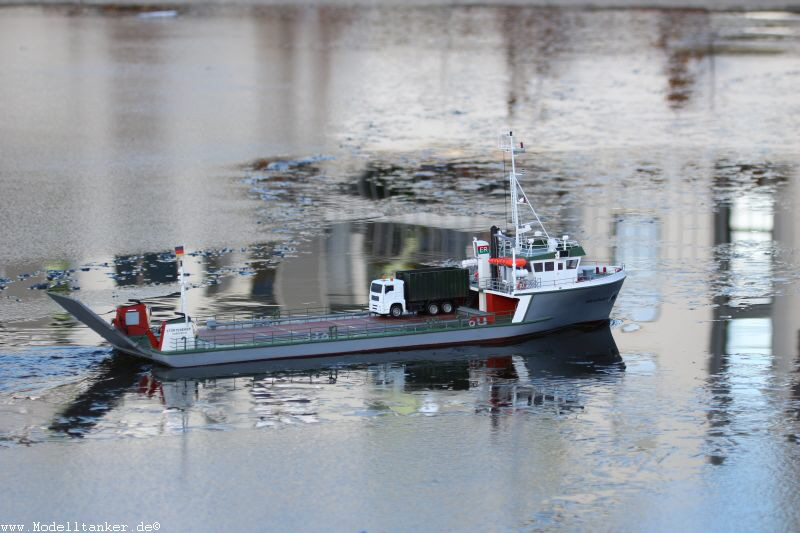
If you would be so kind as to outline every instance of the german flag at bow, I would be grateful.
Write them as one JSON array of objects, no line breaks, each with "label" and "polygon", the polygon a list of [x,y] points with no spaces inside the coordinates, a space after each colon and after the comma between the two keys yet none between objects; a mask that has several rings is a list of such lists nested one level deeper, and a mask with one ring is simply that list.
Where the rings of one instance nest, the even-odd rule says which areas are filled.
[{"label": "german flag at bow", "polygon": [[176,246],[175,249],[175,255],[178,257],[180,257],[184,255],[184,247],[182,246]]}]

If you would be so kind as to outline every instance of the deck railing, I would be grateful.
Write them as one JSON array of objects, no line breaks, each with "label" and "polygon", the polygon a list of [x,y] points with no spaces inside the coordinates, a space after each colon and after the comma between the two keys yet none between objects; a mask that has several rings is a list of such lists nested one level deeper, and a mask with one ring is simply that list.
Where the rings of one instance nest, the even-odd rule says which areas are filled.
[{"label": "deck railing", "polygon": [[[433,332],[512,323],[513,312],[479,313],[458,312],[456,318],[448,319],[433,319],[416,321],[396,321],[387,317],[384,324],[366,322],[361,326],[346,325],[343,329],[337,323],[326,328],[317,326],[281,332],[258,332],[248,333],[241,329],[228,330],[224,329],[214,336],[205,335],[201,338],[193,339],[176,339],[169,348],[171,352],[175,352],[227,348],[238,348],[286,345],[322,341],[358,339],[428,332]],[[341,320],[365,315],[360,313],[330,318]]]},{"label": "deck railing", "polygon": [[[340,319],[340,315],[346,314],[350,316],[360,312],[358,311],[334,311],[326,307],[311,307],[283,310],[275,306],[262,313],[237,313],[229,315],[216,315],[209,317],[198,317],[193,320],[198,324],[213,329],[239,329],[267,326],[273,324],[289,322],[293,320],[306,320],[313,317],[322,320]],[[364,310],[361,314],[368,314]],[[362,311],[366,306],[360,307]]]},{"label": "deck railing", "polygon": [[579,281],[587,281],[608,276],[625,270],[625,264],[613,265],[608,262],[596,261],[581,261],[579,268]]},{"label": "deck railing", "polygon": [[477,278],[470,276],[470,283],[472,287],[484,289],[511,294],[515,291],[538,288],[557,287],[600,278],[614,274],[625,269],[623,265],[610,265],[606,263],[592,263],[587,265],[582,262],[578,272],[578,277],[566,277],[543,281],[537,278],[530,279],[524,278],[518,278],[516,284],[502,278]]},{"label": "deck railing", "polygon": [[[520,242],[520,247],[515,254],[520,257],[534,257],[556,250],[563,250],[578,247],[579,243],[575,240],[569,240],[565,241],[561,239],[555,239],[555,247],[552,251],[549,244],[543,243],[538,239],[535,239],[539,242],[528,242],[526,238]],[[503,257],[511,257],[515,242],[513,239],[499,241],[498,254]]]},{"label": "deck railing", "polygon": [[511,282],[501,278],[482,278],[476,280],[472,278],[471,285],[474,287],[500,292],[511,293],[515,290],[521,290],[533,288],[538,288],[541,282],[537,279],[528,279],[518,278],[516,285]]}]

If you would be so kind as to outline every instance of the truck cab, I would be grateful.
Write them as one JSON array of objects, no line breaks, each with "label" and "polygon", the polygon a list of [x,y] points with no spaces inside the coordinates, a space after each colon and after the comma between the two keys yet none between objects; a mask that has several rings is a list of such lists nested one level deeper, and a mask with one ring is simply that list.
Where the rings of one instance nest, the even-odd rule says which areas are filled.
[{"label": "truck cab", "polygon": [[394,278],[384,279],[373,280],[370,286],[370,294],[369,311],[381,315],[390,315],[394,317],[400,317],[407,309],[404,294],[404,281]]}]

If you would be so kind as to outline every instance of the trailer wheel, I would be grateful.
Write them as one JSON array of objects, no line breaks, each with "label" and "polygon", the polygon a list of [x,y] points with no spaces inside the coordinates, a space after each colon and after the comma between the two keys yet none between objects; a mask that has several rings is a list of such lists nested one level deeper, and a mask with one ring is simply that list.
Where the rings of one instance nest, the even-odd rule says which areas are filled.
[{"label": "trailer wheel", "polygon": [[402,307],[400,304],[393,304],[390,309],[390,313],[392,317],[397,318],[401,317],[403,312]]},{"label": "trailer wheel", "polygon": [[438,304],[434,303],[429,303],[427,307],[427,311],[429,315],[437,315],[439,312],[439,308]]},{"label": "trailer wheel", "polygon": [[449,314],[453,312],[453,304],[450,302],[443,302],[441,305],[441,311],[446,314]]}]

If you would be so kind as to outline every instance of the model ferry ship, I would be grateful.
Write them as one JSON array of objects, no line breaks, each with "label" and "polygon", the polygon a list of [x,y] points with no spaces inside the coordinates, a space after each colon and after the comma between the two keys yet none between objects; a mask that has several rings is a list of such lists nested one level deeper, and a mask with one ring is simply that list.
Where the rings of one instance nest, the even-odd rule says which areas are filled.
[{"label": "model ferry ship", "polygon": [[[185,314],[151,327],[148,308],[139,301],[118,307],[111,325],[77,300],[54,293],[48,293],[59,304],[120,351],[174,368],[264,360],[417,349],[450,345],[501,344],[579,324],[606,322],[626,276],[624,266],[586,262],[584,249],[566,235],[559,238],[550,236],[517,179],[515,155],[523,150],[515,145],[512,133],[502,136],[501,148],[510,154],[511,169],[508,175],[513,228],[506,232],[492,226],[489,241],[473,238],[473,257],[462,262],[461,267],[438,267],[403,271],[371,282],[369,308],[359,312],[342,313],[312,312],[288,312],[244,319],[192,318]],[[182,247],[176,250],[181,271],[182,308],[185,312],[185,288],[182,282]]]}]

